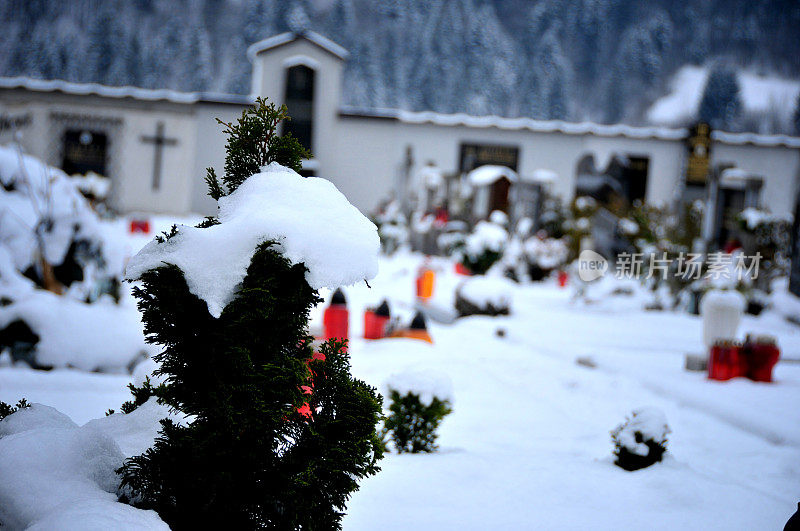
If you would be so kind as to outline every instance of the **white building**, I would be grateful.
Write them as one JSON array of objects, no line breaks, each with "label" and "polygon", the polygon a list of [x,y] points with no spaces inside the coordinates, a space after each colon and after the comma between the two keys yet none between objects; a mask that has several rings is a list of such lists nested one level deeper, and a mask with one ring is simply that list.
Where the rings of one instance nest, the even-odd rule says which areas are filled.
[{"label": "white building", "polygon": [[[688,130],[470,116],[388,110],[359,110],[341,106],[342,75],[348,52],[320,35],[285,33],[256,43],[247,51],[253,66],[252,97],[152,90],[14,78],[0,79],[0,144],[17,139],[24,150],[54,165],[76,172],[92,169],[112,179],[111,206],[122,212],[214,213],[214,203],[206,196],[205,167],[212,166],[222,173],[225,137],[215,118],[232,121],[259,95],[288,105],[293,119],[288,127],[312,150],[314,158],[305,164],[306,172],[328,178],[359,208],[368,213],[392,193],[403,193],[423,167],[432,163],[445,174],[460,174],[485,163],[511,166],[523,179],[543,173],[556,176],[550,190],[568,200],[575,195],[580,175],[593,165],[602,170],[614,159],[624,195],[667,204],[684,192],[688,160]],[[737,134],[714,131],[710,137],[710,167],[733,166],[742,171],[726,173],[751,179],[722,179],[723,195],[741,203],[749,181],[751,192],[747,199],[780,214],[792,213],[800,168],[800,138],[774,135]],[[702,194],[701,184],[689,187],[689,196]]]}]

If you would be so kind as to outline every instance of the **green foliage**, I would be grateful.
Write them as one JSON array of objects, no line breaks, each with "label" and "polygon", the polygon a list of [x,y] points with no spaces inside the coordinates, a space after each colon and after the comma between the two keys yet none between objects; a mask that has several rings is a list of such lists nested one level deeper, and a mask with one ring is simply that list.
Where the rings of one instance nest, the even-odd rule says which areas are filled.
[{"label": "green foliage", "polygon": [[[190,292],[181,269],[168,264],[142,274],[141,285],[134,288],[148,341],[164,348],[154,359],[161,365],[155,374],[165,377],[166,383],[154,389],[147,381],[142,388],[131,387],[135,398],[122,407],[129,412],[155,394],[162,403],[188,416],[185,422],[162,419],[161,431],[153,446],[141,455],[128,459],[118,471],[122,478],[120,497],[139,507],[155,510],[174,529],[224,528],[229,529],[340,529],[345,504],[361,478],[377,473],[383,449],[375,429],[381,414],[381,400],[375,389],[352,377],[344,342],[330,341],[318,347],[325,360],[313,359],[312,338],[307,332],[310,310],[322,300],[306,281],[304,264],[291,264],[276,248],[276,242],[268,241],[258,246],[235,297],[217,319],[209,314],[206,303]],[[287,154],[297,157],[288,162],[299,164],[299,153],[290,140],[274,140],[278,119],[285,118],[285,108],[278,111],[260,99],[258,108],[243,115],[237,126],[230,126],[225,184],[230,192],[269,159],[285,163]],[[201,227],[213,226],[214,219],[202,222]],[[266,136],[258,142],[257,133]]]},{"label": "green foliage", "polygon": [[[691,274],[684,274],[691,269],[687,264],[695,241],[700,237],[703,207],[699,202],[683,204],[676,216],[664,207],[657,207],[636,201],[628,212],[628,222],[633,222],[636,228],[635,232],[630,231],[624,234],[631,246],[633,253],[642,254],[641,275],[642,281],[648,284],[654,293],[663,285],[667,286],[672,300],[668,302],[668,306],[676,306],[679,302],[680,295],[694,283],[696,278]],[[657,260],[667,259],[670,267],[666,273],[655,269],[650,279],[646,279],[651,261],[651,255]],[[705,265],[701,265],[701,272],[705,270]],[[664,305],[659,300],[658,305]]]},{"label": "green foliage", "polygon": [[224,191],[220,182],[213,167],[209,167],[207,170],[207,174],[205,180],[209,190],[208,195],[216,200],[225,195]]},{"label": "green foliage", "polygon": [[[278,125],[284,120],[289,120],[286,106],[277,107],[263,98],[257,98],[255,106],[244,110],[236,123],[227,123],[217,119],[219,124],[223,125],[228,136],[226,147],[225,175],[221,178],[229,194],[249,177],[259,172],[260,168],[272,162],[277,162],[299,173],[302,167],[302,160],[312,156],[291,134],[278,136]],[[209,187],[209,195],[216,199],[226,194],[213,168],[208,168],[205,180]]]},{"label": "green foliage", "polygon": [[641,455],[634,449],[630,449],[624,443],[621,435],[627,428],[632,419],[626,419],[626,422],[618,426],[611,432],[611,436],[614,447],[614,453],[615,459],[614,464],[627,471],[633,471],[645,468],[661,461],[667,449],[666,447],[667,439],[660,441],[645,437],[641,431],[634,431],[634,443],[643,444],[649,449],[647,455]]},{"label": "green foliage", "polygon": [[437,448],[435,441],[437,437],[436,431],[443,418],[452,412],[448,401],[434,397],[430,405],[426,405],[421,402],[418,394],[412,393],[401,395],[395,389],[390,389],[390,413],[387,417],[384,424],[383,435],[391,440],[395,449],[398,453],[409,453],[434,452]]},{"label": "green foliage", "polygon": [[16,406],[12,406],[4,402],[0,401],[0,420],[2,420],[9,415],[14,413],[20,410],[31,406],[24,397],[17,402]]},{"label": "green foliage", "polygon": [[479,275],[483,275],[497,262],[502,258],[502,253],[488,249],[485,249],[482,253],[476,256],[471,256],[465,252],[461,263],[474,274]]},{"label": "green foliage", "polygon": [[777,278],[788,275],[791,258],[792,235],[791,237],[792,223],[789,218],[772,215],[765,211],[761,211],[761,216],[755,223],[751,224],[741,214],[738,218],[740,234],[746,255],[751,256],[760,255],[759,273],[754,283],[756,287],[766,292],[771,292],[772,281]]},{"label": "green foliage", "polygon": [[121,411],[126,414],[131,412],[144,403],[152,396],[158,396],[158,391],[163,388],[163,386],[153,387],[148,376],[143,383],[141,387],[136,387],[132,382],[127,386],[133,395],[133,399],[122,404]]},{"label": "green foliage", "polygon": [[173,224],[169,232],[165,231],[162,231],[162,235],[156,235],[155,240],[159,243],[163,243],[173,237],[177,235],[178,231],[176,224]]}]

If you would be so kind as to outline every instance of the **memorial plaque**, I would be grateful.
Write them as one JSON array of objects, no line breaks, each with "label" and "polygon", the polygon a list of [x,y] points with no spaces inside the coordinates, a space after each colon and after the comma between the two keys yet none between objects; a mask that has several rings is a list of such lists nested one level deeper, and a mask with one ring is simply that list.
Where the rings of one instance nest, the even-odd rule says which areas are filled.
[{"label": "memorial plaque", "polygon": [[686,173],[686,182],[690,184],[705,184],[708,175],[710,162],[711,138],[710,139],[711,129],[709,125],[701,122],[691,128],[687,141],[688,155]]},{"label": "memorial plaque", "polygon": [[106,162],[107,140],[106,134],[98,131],[78,130],[67,130],[64,135],[64,147],[62,169],[68,174],[84,174],[90,171],[106,176]]},{"label": "memorial plaque", "polygon": [[460,172],[467,172],[484,165],[496,165],[505,166],[517,171],[519,152],[519,148],[515,146],[493,145],[465,144],[461,144],[460,155]]}]

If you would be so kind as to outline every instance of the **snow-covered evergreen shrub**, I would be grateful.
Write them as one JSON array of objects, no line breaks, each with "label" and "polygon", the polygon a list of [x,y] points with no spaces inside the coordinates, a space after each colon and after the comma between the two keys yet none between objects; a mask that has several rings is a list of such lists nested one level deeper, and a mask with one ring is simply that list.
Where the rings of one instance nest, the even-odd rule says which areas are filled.
[{"label": "snow-covered evergreen shrub", "polygon": [[507,231],[500,225],[492,222],[480,221],[475,226],[472,233],[466,238],[462,260],[463,265],[469,269],[473,274],[483,275],[497,262],[501,259],[509,238]]},{"label": "snow-covered evergreen shrub", "polygon": [[788,275],[791,255],[791,243],[792,217],[775,215],[765,210],[756,209],[751,207],[744,210],[738,216],[739,223],[743,238],[744,247],[747,255],[752,256],[759,252],[761,258],[759,265],[759,273],[754,283],[758,288],[769,293],[772,281],[779,277]]},{"label": "snow-covered evergreen shrub", "polygon": [[13,361],[26,363],[33,368],[45,369],[68,366],[85,370],[116,371],[125,370],[146,348],[141,332],[141,324],[132,305],[117,304],[121,294],[119,289],[123,266],[123,244],[107,237],[98,217],[78,190],[76,183],[63,172],[21,152],[20,147],[0,146],[0,351],[9,350]]},{"label": "snow-covered evergreen shrub", "polygon": [[[699,237],[703,208],[702,201],[684,205],[677,216],[665,208],[636,201],[629,210],[626,217],[621,218],[619,224],[619,232],[630,244],[631,252],[641,254],[640,280],[653,292],[652,307],[676,306],[681,298],[685,298],[687,292],[695,281],[695,274],[689,274],[695,266],[688,264],[689,253],[693,252],[694,241]],[[654,264],[663,264],[666,257],[669,271],[654,270],[651,278],[647,279],[652,257]],[[662,301],[662,293],[670,300]]]},{"label": "snow-covered evergreen shrub", "polygon": [[615,428],[611,433],[612,440],[614,445],[615,464],[627,471],[639,470],[661,461],[666,450],[667,434],[671,431],[667,424],[666,417],[658,408],[643,408],[634,411],[626,421]]},{"label": "snow-covered evergreen shrub", "polygon": [[455,302],[455,307],[461,317],[472,315],[486,315],[493,316],[510,314],[514,285],[508,280],[502,277],[486,276],[474,276],[464,280],[456,287]]},{"label": "snow-covered evergreen shrub", "polygon": [[159,438],[145,453],[128,459],[119,471],[122,478],[120,492],[136,507],[154,509],[172,528],[277,529],[339,529],[347,500],[362,478],[377,473],[383,447],[375,429],[382,411],[375,389],[352,377],[344,341],[328,340],[315,354],[308,330],[309,310],[321,301],[316,289],[356,282],[376,275],[379,241],[375,228],[326,179],[302,178],[295,172],[306,153],[292,137],[277,137],[275,132],[286,111],[258,99],[256,107],[245,111],[237,124],[227,124],[227,155],[222,183],[210,169],[207,180],[213,197],[219,199],[220,215],[195,227],[178,227],[167,237],[151,242],[129,263],[127,278],[142,282],[136,290],[148,340],[165,347],[154,358],[166,383],[151,391],[164,403],[190,417],[186,425],[163,419]]},{"label": "snow-covered evergreen shrub", "polygon": [[446,375],[430,371],[407,371],[399,374],[392,375],[386,384],[387,394],[390,401],[389,412],[384,422],[383,434],[390,439],[396,452],[403,453],[433,452],[438,448],[435,443],[437,436],[436,430],[446,415],[452,413],[452,384]]},{"label": "snow-covered evergreen shrub", "polygon": [[444,255],[462,257],[468,234],[468,226],[466,222],[459,220],[454,220],[446,223],[443,228],[443,232],[437,237],[437,245],[439,249]]},{"label": "snow-covered evergreen shrub", "polygon": [[524,241],[524,254],[529,270],[529,275],[532,280],[541,280],[554,270],[565,265],[569,255],[569,249],[566,243],[563,239],[548,238],[538,234]]},{"label": "snow-covered evergreen shrub", "polygon": [[0,146],[0,250],[7,254],[14,269],[34,282],[36,286],[60,294],[65,292],[74,298],[92,302],[105,292],[117,296],[115,280],[122,274],[121,252],[104,239],[97,216],[79,190],[75,182],[59,169],[51,167],[11,146]]}]

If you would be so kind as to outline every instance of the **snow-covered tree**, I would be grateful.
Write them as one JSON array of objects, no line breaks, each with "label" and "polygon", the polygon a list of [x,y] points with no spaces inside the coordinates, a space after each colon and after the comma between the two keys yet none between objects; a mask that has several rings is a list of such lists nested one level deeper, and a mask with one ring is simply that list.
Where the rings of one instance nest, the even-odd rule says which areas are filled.
[{"label": "snow-covered tree", "polygon": [[742,112],[742,105],[739,84],[735,70],[725,66],[715,66],[710,72],[703,93],[699,109],[699,119],[710,124],[714,128],[730,130],[737,128],[737,122]]},{"label": "snow-covered tree", "polygon": [[[123,493],[135,506],[154,509],[172,528],[289,529],[338,529],[349,494],[358,489],[358,480],[376,473],[383,448],[375,430],[382,408],[374,389],[352,377],[343,341],[329,340],[315,353],[308,331],[309,310],[321,301],[314,286],[342,283],[345,274],[355,278],[374,275],[379,242],[375,228],[325,180],[301,177],[295,172],[308,154],[292,137],[278,137],[275,131],[287,112],[261,100],[234,124],[226,124],[228,137],[225,173],[220,181],[212,169],[208,171],[210,194],[220,202],[220,215],[193,227],[182,227],[146,246],[129,264],[128,277],[142,281],[136,290],[148,340],[165,347],[155,358],[166,383],[155,391],[160,400],[192,419],[181,426],[167,419],[154,446],[141,455],[129,459],[121,469]],[[340,236],[339,244],[352,247],[318,250],[338,237],[325,233],[306,246],[315,229],[293,230],[301,220],[285,221],[309,204],[305,217],[324,218],[325,226],[346,224],[352,239]],[[282,237],[259,236],[278,229]],[[216,266],[220,273],[207,278],[203,276]],[[331,261],[346,254],[348,263]],[[325,209],[314,193],[324,195]],[[299,203],[286,208],[287,197]]]}]

